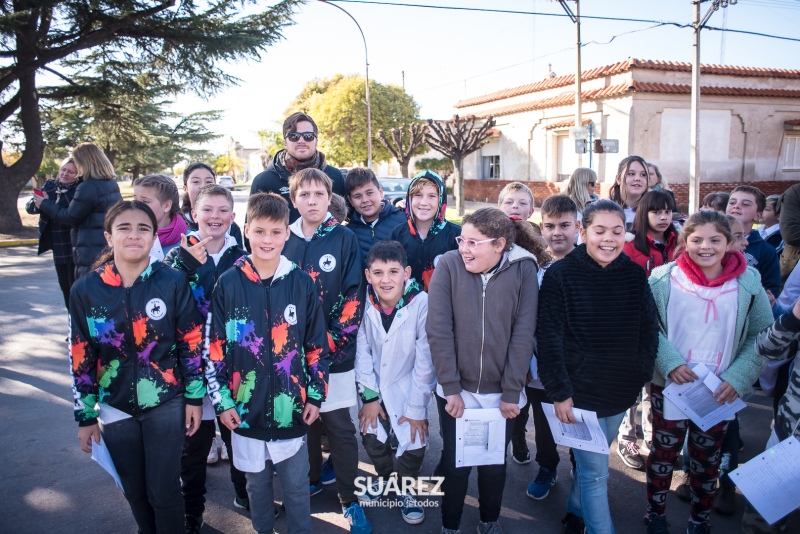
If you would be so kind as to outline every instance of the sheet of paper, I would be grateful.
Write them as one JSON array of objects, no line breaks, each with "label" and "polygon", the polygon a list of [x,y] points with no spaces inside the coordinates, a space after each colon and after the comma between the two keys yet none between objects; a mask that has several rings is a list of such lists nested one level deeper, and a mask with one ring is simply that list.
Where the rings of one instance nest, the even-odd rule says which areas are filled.
[{"label": "sheet of paper", "polygon": [[112,476],[116,484],[124,493],[119,476],[109,452],[102,438],[100,443],[96,443],[92,441],[91,446],[92,452],[90,457]]},{"label": "sheet of paper", "polygon": [[703,430],[707,430],[722,421],[727,419],[746,407],[746,403],[738,398],[734,401],[729,403],[719,403],[713,396],[714,391],[722,384],[721,380],[703,364],[697,364],[692,369],[699,379],[693,382],[680,385],[673,383],[664,388],[664,395],[683,413]]},{"label": "sheet of paper", "polygon": [[498,408],[490,409],[465,409],[462,417],[456,420],[456,467],[502,464],[505,460],[506,449],[505,444],[506,421]]},{"label": "sheet of paper", "polygon": [[541,403],[554,439],[557,444],[597,453],[610,454],[607,439],[600,426],[595,412],[574,408],[572,410],[576,423],[566,424],[558,420],[553,404]]},{"label": "sheet of paper", "polygon": [[800,507],[800,477],[800,442],[794,437],[790,437],[760,454],[730,473],[730,477],[747,499],[769,524],[773,524],[791,512]]}]

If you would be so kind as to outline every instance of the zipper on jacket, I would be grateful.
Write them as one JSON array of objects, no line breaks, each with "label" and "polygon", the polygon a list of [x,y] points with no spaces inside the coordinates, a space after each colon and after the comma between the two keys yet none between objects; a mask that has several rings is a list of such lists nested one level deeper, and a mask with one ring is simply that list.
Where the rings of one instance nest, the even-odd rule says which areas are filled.
[{"label": "zipper on jacket", "polygon": [[484,357],[485,335],[485,302],[486,288],[488,281],[484,281],[482,276],[482,307],[481,341],[480,361],[479,374],[479,379],[477,389],[477,393],[480,393],[480,388],[482,380],[483,363]]},{"label": "zipper on jacket", "polygon": [[133,315],[131,305],[131,292],[130,288],[126,288],[126,307],[128,319],[126,322],[125,333],[134,356],[134,378],[133,385],[134,411],[135,415],[139,415],[138,390],[137,386],[139,377],[139,362],[133,335],[131,330],[132,326]]},{"label": "zipper on jacket", "polygon": [[[268,340],[268,354],[270,385],[269,398],[271,409],[270,411],[272,420],[269,426],[270,441],[274,440],[275,416],[275,410],[276,378],[274,370],[272,346],[271,323],[269,319],[270,317],[270,287],[272,282],[270,282],[270,286],[265,286],[265,290],[266,302],[265,311],[267,319],[267,327],[271,334],[267,336]],[[273,281],[275,276],[273,273]]]}]

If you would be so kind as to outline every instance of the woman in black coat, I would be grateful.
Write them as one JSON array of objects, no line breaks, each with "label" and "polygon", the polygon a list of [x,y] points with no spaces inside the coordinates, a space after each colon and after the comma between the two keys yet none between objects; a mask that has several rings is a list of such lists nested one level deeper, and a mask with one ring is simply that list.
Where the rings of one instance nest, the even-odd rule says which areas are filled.
[{"label": "woman in black coat", "polygon": [[83,180],[76,189],[74,197],[68,207],[62,207],[47,198],[34,197],[34,201],[38,209],[56,223],[70,225],[76,279],[88,273],[96,258],[107,244],[104,234],[103,225],[106,211],[122,199],[113,166],[100,148],[91,143],[82,143],[73,150],[72,156],[79,175]]},{"label": "woman in black coat", "polygon": [[[70,234],[72,228],[68,225],[55,222],[37,208],[33,198],[26,204],[26,211],[31,214],[40,214],[39,225],[39,241],[38,254],[40,255],[49,250],[53,250],[53,258],[58,281],[63,294],[65,304],[69,309],[69,292],[75,280],[75,267]],[[81,181],[78,176],[78,170],[71,156],[62,162],[57,179],[46,181],[42,188],[45,197],[61,208],[67,208],[74,197],[77,187]]]}]

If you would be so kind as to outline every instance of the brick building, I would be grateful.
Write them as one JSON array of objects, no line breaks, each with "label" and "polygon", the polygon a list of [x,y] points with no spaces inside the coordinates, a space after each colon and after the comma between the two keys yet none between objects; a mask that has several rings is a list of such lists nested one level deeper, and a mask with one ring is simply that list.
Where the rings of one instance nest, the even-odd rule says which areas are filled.
[{"label": "brick building", "polygon": [[[706,192],[731,189],[741,182],[753,183],[769,194],[781,192],[789,185],[800,182],[800,70],[790,70],[712,65],[701,65],[700,139],[701,155],[701,199]],[[619,154],[593,154],[591,166],[598,174],[601,190],[607,191],[614,179],[619,160],[629,154],[637,154],[658,165],[682,204],[688,200],[691,64],[630,59],[621,62],[584,71],[582,75],[582,120],[594,138],[619,140]],[[454,105],[460,115],[495,116],[497,123],[491,142],[464,161],[467,199],[492,201],[505,183],[515,180],[530,182],[538,201],[561,189],[578,162],[574,141],[569,132],[574,123],[574,75],[552,77],[533,83],[459,101]],[[589,154],[583,154],[582,165],[589,166]]]}]

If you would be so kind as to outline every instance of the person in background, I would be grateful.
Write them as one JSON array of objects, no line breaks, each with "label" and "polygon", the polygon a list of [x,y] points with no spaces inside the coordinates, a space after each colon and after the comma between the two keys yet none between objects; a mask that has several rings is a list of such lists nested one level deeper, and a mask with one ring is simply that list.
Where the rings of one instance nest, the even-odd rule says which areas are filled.
[{"label": "person in background", "polygon": [[705,196],[703,199],[701,210],[707,210],[716,211],[725,214],[730,196],[728,193],[722,192],[712,192]]},{"label": "person in background", "polygon": [[742,185],[733,189],[728,204],[726,214],[735,216],[742,222],[748,242],[747,252],[748,265],[755,267],[760,273],[762,286],[776,297],[780,292],[780,266],[775,249],[764,241],[759,233],[752,231],[754,222],[759,219],[766,205],[766,197],[756,186]]},{"label": "person in background", "polygon": [[588,204],[598,199],[598,197],[595,193],[597,184],[597,175],[595,171],[589,168],[581,167],[575,169],[570,178],[564,193],[577,205],[577,219],[580,224],[582,217],[582,212]]},{"label": "person in background", "polygon": [[632,224],[638,204],[642,197],[647,191],[650,180],[647,165],[644,159],[639,156],[632,155],[625,158],[619,163],[618,170],[614,183],[611,188],[609,198],[622,207],[625,214],[626,229],[629,229]]},{"label": "person in background", "polygon": [[532,192],[529,187],[520,182],[511,182],[504,187],[500,192],[498,196],[498,208],[500,209],[510,217],[514,216],[519,218],[520,220],[527,221],[533,213],[534,209],[534,197]]},{"label": "person in background", "polygon": [[[181,201],[181,211],[190,231],[196,231],[198,228],[197,222],[192,218],[192,212],[197,194],[201,188],[207,185],[216,183],[216,173],[210,165],[200,162],[196,162],[189,165],[185,168],[182,176],[184,185],[183,194]],[[228,232],[236,241],[239,247],[243,247],[243,238],[241,229],[235,221],[233,221]]]},{"label": "person in background", "polygon": [[[53,250],[53,259],[59,285],[63,295],[65,306],[69,309],[69,292],[75,280],[75,268],[70,237],[71,229],[69,225],[56,223],[38,210],[33,198],[26,205],[26,211],[30,214],[40,214],[39,223],[39,241],[37,254],[40,255],[49,250]],[[80,181],[73,158],[69,157],[62,161],[56,180],[47,180],[41,190],[47,198],[61,208],[67,208],[75,195],[76,189]]]},{"label": "person in background", "polygon": [[103,230],[106,211],[112,206],[122,199],[113,166],[100,148],[92,143],[82,143],[73,149],[72,157],[81,181],[76,188],[74,197],[66,208],[47,198],[34,196],[34,203],[38,210],[57,224],[67,225],[71,227],[70,236],[75,267],[75,280],[89,273],[97,257],[107,244]]},{"label": "person in background", "polygon": [[347,218],[348,208],[345,199],[341,196],[334,193],[331,198],[331,202],[328,209],[333,217],[342,224],[348,224]]},{"label": "person in background", "polygon": [[404,211],[395,207],[392,203],[384,199],[384,191],[372,170],[361,167],[357,167],[350,170],[346,176],[347,198],[354,211],[348,224],[348,228],[355,234],[358,239],[364,261],[375,243],[387,239],[394,228],[405,223],[407,219]]},{"label": "person in background", "polygon": [[669,187],[666,178],[664,178],[658,166],[650,162],[647,162],[649,179],[648,186],[649,190],[664,191],[672,197],[673,204],[675,207],[674,211],[677,215],[677,204],[674,193]]},{"label": "person in background", "polygon": [[327,164],[325,155],[317,149],[319,131],[315,122],[308,114],[301,112],[295,112],[285,119],[282,128],[285,148],[277,152],[265,170],[256,175],[251,186],[250,195],[260,192],[273,192],[280,195],[289,203],[290,211],[290,224],[295,222],[301,215],[292,201],[289,190],[289,180],[291,176],[302,169],[315,168],[326,174],[332,183],[332,192],[344,197],[347,193],[342,173],[339,169]]},{"label": "person in background", "polygon": [[150,253],[151,257],[161,260],[174,248],[180,244],[182,236],[186,234],[188,229],[185,219],[180,215],[179,198],[178,190],[173,179],[161,174],[153,174],[138,178],[134,182],[134,199],[147,204],[156,215],[158,226],[157,236]]},{"label": "person in background", "polygon": [[781,234],[780,223],[780,195],[771,195],[766,197],[766,203],[761,218],[762,225],[757,230],[763,239],[769,244],[775,248],[777,253],[781,254],[783,241]]}]

